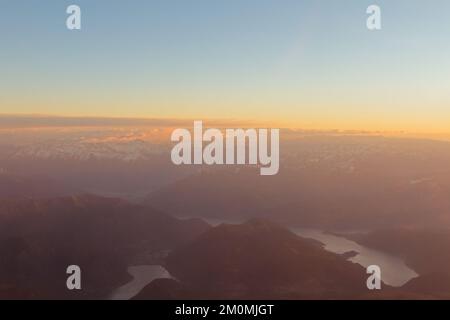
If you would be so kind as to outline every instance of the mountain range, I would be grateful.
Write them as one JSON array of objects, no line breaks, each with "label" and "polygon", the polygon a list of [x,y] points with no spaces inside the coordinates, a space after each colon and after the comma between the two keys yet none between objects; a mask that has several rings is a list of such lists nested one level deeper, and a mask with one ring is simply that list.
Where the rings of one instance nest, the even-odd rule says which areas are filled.
[{"label": "mountain range", "polygon": [[[207,224],[199,220],[179,220],[150,208],[131,204],[120,199],[106,198],[90,195],[46,199],[18,199],[0,200],[0,286],[0,290],[8,290],[13,287],[17,295],[28,292],[30,296],[37,298],[105,298],[113,289],[130,279],[126,268],[145,253],[149,254],[171,249],[194,238],[209,228]],[[66,287],[66,267],[73,264],[79,265],[83,271],[83,291],[69,292]]]}]

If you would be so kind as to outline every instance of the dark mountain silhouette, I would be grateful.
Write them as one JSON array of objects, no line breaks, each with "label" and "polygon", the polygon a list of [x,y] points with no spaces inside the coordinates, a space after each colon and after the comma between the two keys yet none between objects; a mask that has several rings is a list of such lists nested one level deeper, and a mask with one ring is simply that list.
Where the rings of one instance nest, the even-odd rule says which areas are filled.
[{"label": "dark mountain silhouette", "polygon": [[[111,290],[129,279],[126,269],[137,254],[172,249],[198,236],[210,227],[200,220],[181,221],[147,207],[134,205],[120,199],[106,198],[89,195],[40,200],[26,199],[0,200],[0,288],[16,292],[31,292],[23,297],[31,296],[39,298],[104,298]],[[66,289],[66,267],[73,264],[78,265],[82,268],[82,291],[70,292]]]},{"label": "dark mountain silhouette", "polygon": [[450,273],[433,273],[431,274],[423,275],[411,280],[403,286],[403,290],[423,295],[429,299],[441,299],[450,300]]},{"label": "dark mountain silhouette", "polygon": [[407,263],[417,272],[422,275],[437,273],[446,273],[450,274],[450,229],[444,228],[425,228],[417,227],[415,228],[395,228],[372,231],[367,234],[357,234],[346,236],[366,246],[385,251],[404,258]]},{"label": "dark mountain silhouette", "polygon": [[[450,299],[450,230],[446,228],[426,228],[416,227],[414,228],[395,228],[372,231],[366,234],[352,234],[346,236],[353,240],[368,247],[391,253],[404,259],[408,265],[421,275],[411,280],[402,287],[390,293],[392,298],[423,299]],[[385,292],[379,295],[384,298],[388,297]]]},{"label": "dark mountain silhouette", "polygon": [[255,219],[241,225],[221,225],[208,231],[187,245],[173,251],[168,257],[166,267],[177,280],[160,280],[150,284],[135,299],[165,298],[242,299],[345,299],[363,294],[367,291],[365,270],[360,266],[347,261],[342,257],[326,251],[317,242],[302,238],[275,224],[264,220]]},{"label": "dark mountain silhouette", "polygon": [[336,255],[325,251],[321,245],[314,241],[296,236],[280,226],[264,220],[255,219],[240,225],[221,225],[208,231],[190,243],[172,252],[168,257],[166,266],[177,279],[158,279],[146,286],[134,299],[138,300],[155,299],[321,299],[392,300],[450,299],[450,273],[432,273],[423,275],[411,280],[399,289],[383,284],[381,290],[368,290],[366,286],[367,275],[362,267],[347,261],[343,255]]}]

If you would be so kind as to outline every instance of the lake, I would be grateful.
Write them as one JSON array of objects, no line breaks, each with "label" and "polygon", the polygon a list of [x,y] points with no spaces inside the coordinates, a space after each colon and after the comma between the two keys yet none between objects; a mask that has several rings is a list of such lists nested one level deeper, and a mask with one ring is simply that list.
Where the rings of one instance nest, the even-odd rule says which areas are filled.
[{"label": "lake", "polygon": [[136,295],[147,285],[156,279],[167,278],[172,278],[168,271],[160,265],[142,265],[140,266],[131,266],[127,269],[128,273],[134,278],[131,281],[115,290],[112,294],[110,298],[112,300],[128,300],[132,298]]},{"label": "lake", "polygon": [[[338,254],[342,254],[351,251],[359,253],[348,260],[358,264],[366,268],[371,265],[378,265],[381,269],[382,281],[386,284],[395,287],[401,287],[410,280],[418,276],[416,272],[405,264],[404,260],[388,253],[366,247],[340,236],[332,235],[320,230],[307,228],[290,228],[291,231],[301,237],[313,239],[322,243],[325,250]],[[222,223],[237,224],[243,223],[245,221],[226,221],[222,219],[203,219],[213,226],[216,226]]]},{"label": "lake", "polygon": [[[325,250],[338,254],[342,254],[351,251],[359,253],[348,260],[358,264],[366,268],[370,265],[378,265],[381,269],[382,281],[386,284],[395,287],[400,287],[413,278],[419,276],[416,272],[407,266],[403,260],[393,255],[366,247],[340,236],[330,234],[320,230],[305,228],[290,228],[291,231],[301,237],[313,239],[322,243]],[[147,285],[156,279],[167,278],[172,278],[168,271],[160,265],[143,265],[141,266],[130,266],[127,271],[133,278],[130,282],[120,287],[113,292],[110,299],[115,300],[128,300],[136,295]],[[225,221],[221,219],[204,219],[213,226],[223,223],[238,224],[243,221]]]},{"label": "lake", "polygon": [[380,251],[368,248],[345,238],[326,233],[320,230],[298,228],[294,228],[290,230],[301,237],[313,239],[320,242],[324,245],[325,250],[335,253],[340,254],[351,251],[357,252],[358,254],[348,260],[361,265],[366,268],[370,265],[378,265],[381,269],[382,281],[386,284],[396,287],[400,287],[413,278],[417,277],[418,275],[415,271],[408,267],[403,260],[393,255]]}]

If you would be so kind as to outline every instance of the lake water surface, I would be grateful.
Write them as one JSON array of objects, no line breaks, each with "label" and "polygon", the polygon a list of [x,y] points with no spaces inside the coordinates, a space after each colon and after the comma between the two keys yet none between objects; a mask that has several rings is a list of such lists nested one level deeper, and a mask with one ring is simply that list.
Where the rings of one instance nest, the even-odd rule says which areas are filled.
[{"label": "lake water surface", "polygon": [[[291,228],[292,232],[302,237],[313,239],[322,243],[325,250],[338,254],[342,254],[351,251],[359,253],[353,257],[349,258],[349,260],[366,268],[370,265],[377,265],[381,268],[382,274],[382,281],[387,284],[396,287],[400,287],[413,278],[419,276],[416,272],[407,266],[403,260],[393,255],[380,251],[368,248],[346,238],[326,233],[320,230],[301,228]],[[132,266],[128,268],[128,273],[134,277],[131,281],[115,290],[111,296],[111,300],[128,300],[136,295],[147,285],[156,279],[167,278],[172,278],[168,271],[160,265],[143,265],[141,266]],[[240,221],[211,220],[205,219],[209,223],[214,226],[224,223],[239,224]]]},{"label": "lake water surface", "polygon": [[132,266],[127,269],[129,274],[134,278],[131,281],[115,290],[112,294],[110,298],[112,300],[128,300],[132,298],[136,295],[147,285],[156,279],[167,278],[172,278],[167,270],[161,266],[157,265],[144,265],[140,266]]},{"label": "lake water surface", "polygon": [[[396,287],[400,287],[412,279],[419,275],[405,264],[404,260],[388,253],[366,247],[340,236],[333,235],[320,230],[305,228],[289,228],[292,232],[302,237],[313,239],[320,242],[324,245],[324,249],[337,254],[341,254],[352,251],[359,253],[348,260],[361,265],[365,268],[371,265],[378,265],[381,269],[382,281],[386,284]],[[245,221],[227,221],[219,219],[204,219],[211,225],[216,226],[222,223],[237,224],[243,223]]]},{"label": "lake water surface", "polygon": [[382,281],[387,284],[396,287],[400,287],[413,278],[417,277],[418,275],[415,271],[408,267],[403,260],[390,254],[380,251],[368,248],[348,239],[323,232],[319,230],[298,228],[293,228],[291,231],[300,236],[316,240],[324,244],[325,250],[338,254],[342,254],[351,251],[356,251],[358,254],[348,260],[359,264],[365,268],[371,265],[378,265],[381,269],[381,273]]}]

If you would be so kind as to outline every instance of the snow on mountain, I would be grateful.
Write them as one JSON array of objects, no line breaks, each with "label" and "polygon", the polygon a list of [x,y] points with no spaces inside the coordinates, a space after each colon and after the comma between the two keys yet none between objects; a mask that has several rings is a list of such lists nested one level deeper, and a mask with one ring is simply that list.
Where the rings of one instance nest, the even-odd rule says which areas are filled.
[{"label": "snow on mountain", "polygon": [[19,145],[10,156],[12,158],[29,158],[54,159],[68,159],[81,161],[95,159],[112,159],[124,161],[133,161],[146,159],[151,156],[161,154],[167,151],[169,147],[160,143],[156,143],[137,139],[133,140],[116,140],[86,139],[82,138],[55,140]]}]

